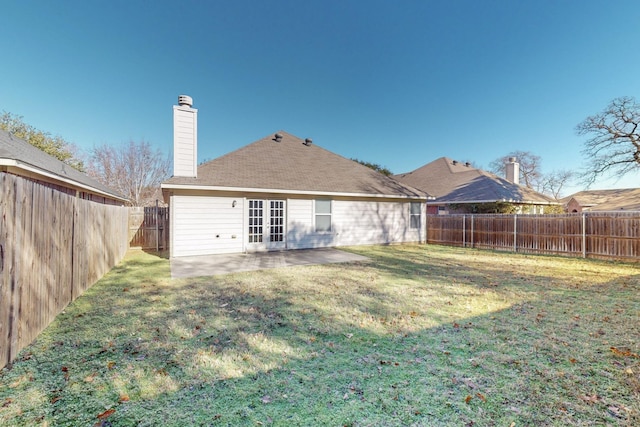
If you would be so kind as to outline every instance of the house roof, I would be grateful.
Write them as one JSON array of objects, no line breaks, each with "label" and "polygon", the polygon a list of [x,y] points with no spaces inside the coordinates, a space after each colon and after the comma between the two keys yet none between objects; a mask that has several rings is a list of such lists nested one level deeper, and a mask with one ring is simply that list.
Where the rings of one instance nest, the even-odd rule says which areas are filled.
[{"label": "house roof", "polygon": [[562,202],[566,204],[573,200],[586,210],[595,211],[603,211],[626,210],[635,211],[640,210],[640,188],[629,188],[625,189],[591,190],[581,191],[562,199]]},{"label": "house roof", "polygon": [[494,174],[473,167],[466,163],[458,162],[446,157],[441,157],[411,172],[394,175],[397,180],[427,192],[435,197],[433,204],[446,203],[483,203],[501,201],[506,201],[514,203],[541,204],[553,204],[557,203],[551,198],[525,187],[511,182]]},{"label": "house roof", "polygon": [[10,168],[20,174],[31,176],[35,175],[46,181],[54,181],[59,185],[91,192],[117,200],[126,201],[121,195],[92,178],[44,152],[26,141],[15,136],[6,131],[0,129],[0,167]]},{"label": "house roof", "polygon": [[367,167],[329,151],[313,143],[305,145],[305,140],[283,131],[278,131],[283,137],[279,143],[272,134],[232,152],[200,165],[197,170],[197,178],[187,177],[173,177],[163,183],[162,188],[202,188],[200,189],[279,191],[290,193],[340,195],[426,199],[428,195],[417,189],[410,187]]}]

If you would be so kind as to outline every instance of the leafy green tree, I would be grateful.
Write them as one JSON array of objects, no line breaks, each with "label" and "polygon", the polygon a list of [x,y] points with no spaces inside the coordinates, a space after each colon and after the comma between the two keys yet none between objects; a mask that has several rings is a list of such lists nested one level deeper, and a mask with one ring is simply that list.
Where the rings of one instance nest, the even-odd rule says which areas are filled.
[{"label": "leafy green tree", "polygon": [[387,176],[391,176],[393,173],[387,168],[378,164],[364,161],[355,158],[351,158],[351,160],[356,162],[364,166],[368,167],[381,173]]},{"label": "leafy green tree", "polygon": [[80,171],[84,171],[84,164],[82,160],[72,154],[78,150],[73,145],[59,136],[53,136],[48,132],[41,131],[30,125],[24,122],[23,117],[3,111],[0,117],[0,128],[25,141],[74,168]]}]

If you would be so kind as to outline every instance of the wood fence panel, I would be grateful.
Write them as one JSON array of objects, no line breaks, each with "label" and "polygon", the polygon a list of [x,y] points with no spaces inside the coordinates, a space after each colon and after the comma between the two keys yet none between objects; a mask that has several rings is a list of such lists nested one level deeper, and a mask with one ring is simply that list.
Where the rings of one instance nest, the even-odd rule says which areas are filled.
[{"label": "wood fence panel", "polygon": [[134,207],[130,208],[129,225],[129,235],[130,239],[129,243],[130,247],[139,247],[143,249],[164,250],[168,250],[169,236],[169,209],[166,207]]},{"label": "wood fence panel", "polygon": [[42,330],[74,299],[95,282],[124,256],[128,247],[128,208],[109,205],[104,205],[81,199],[27,179],[0,172],[0,277],[2,281],[0,288],[0,368],[15,358],[19,351],[33,341]]},{"label": "wood fence panel", "polygon": [[640,212],[588,212],[580,214],[541,215],[427,215],[427,242],[440,244],[532,253],[553,254],[634,261],[640,261]]}]

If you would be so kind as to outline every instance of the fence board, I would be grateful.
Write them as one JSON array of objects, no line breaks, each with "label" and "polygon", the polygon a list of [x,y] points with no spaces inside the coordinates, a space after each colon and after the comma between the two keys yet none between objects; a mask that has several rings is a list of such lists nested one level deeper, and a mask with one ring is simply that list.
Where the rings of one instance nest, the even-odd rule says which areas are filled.
[{"label": "fence board", "polygon": [[128,247],[128,208],[109,205],[104,205],[81,199],[27,179],[0,172],[0,277],[2,281],[0,288],[0,367],[7,364],[47,326],[64,307],[95,282],[123,257]]},{"label": "fence board", "polygon": [[577,214],[547,215],[427,215],[427,243],[544,254],[553,254],[633,261],[640,261],[640,212],[586,212]]}]

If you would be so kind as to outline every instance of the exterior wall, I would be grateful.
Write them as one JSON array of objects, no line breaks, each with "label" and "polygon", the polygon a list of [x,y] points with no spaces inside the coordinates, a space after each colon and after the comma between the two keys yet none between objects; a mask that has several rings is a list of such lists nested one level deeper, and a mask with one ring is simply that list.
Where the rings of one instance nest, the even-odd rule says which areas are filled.
[{"label": "exterior wall", "polygon": [[579,202],[572,198],[569,202],[566,207],[566,211],[569,213],[575,213],[575,212],[579,213],[583,211],[583,207],[581,206]]},{"label": "exterior wall", "polygon": [[[218,197],[173,195],[170,200],[171,216],[171,241],[170,248],[172,257],[244,252],[244,199],[236,197]],[[232,205],[236,200],[236,207]]]},{"label": "exterior wall", "polygon": [[[274,200],[286,200],[285,244],[282,248],[297,249],[376,244],[384,244],[410,242],[424,242],[426,235],[426,205],[421,203],[421,227],[417,229],[410,229],[410,201],[402,202],[367,200],[332,200],[331,224],[333,229],[329,232],[315,232],[315,199],[291,198],[274,195],[236,194],[232,197],[213,196],[204,193],[196,195],[172,195],[170,199],[171,219],[171,257],[246,252],[248,247],[247,200],[251,199]],[[236,206],[232,207],[235,199]]]},{"label": "exterior wall", "polygon": [[338,200],[333,202],[332,213],[332,227],[336,234],[336,246],[398,243],[407,242],[419,242],[424,240],[423,236],[425,216],[425,205],[421,202],[421,229],[410,229],[410,202],[349,201],[342,201]]}]

